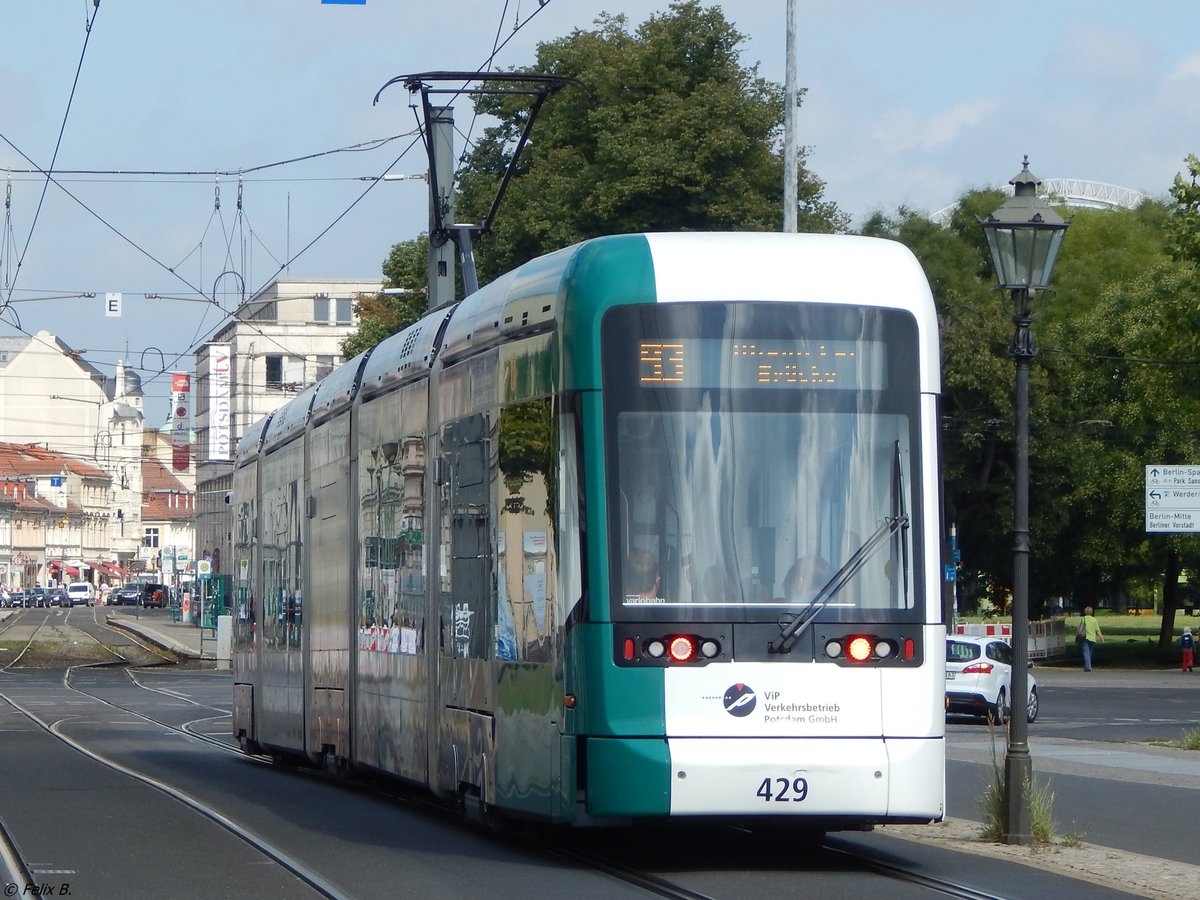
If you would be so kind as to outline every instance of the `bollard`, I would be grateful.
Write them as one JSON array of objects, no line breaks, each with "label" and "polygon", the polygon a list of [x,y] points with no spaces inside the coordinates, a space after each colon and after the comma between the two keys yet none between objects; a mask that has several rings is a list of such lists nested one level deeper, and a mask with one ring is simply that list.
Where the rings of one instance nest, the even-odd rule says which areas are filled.
[{"label": "bollard", "polygon": [[222,670],[229,669],[231,664],[232,638],[232,615],[221,615],[217,617],[216,632],[216,668]]}]

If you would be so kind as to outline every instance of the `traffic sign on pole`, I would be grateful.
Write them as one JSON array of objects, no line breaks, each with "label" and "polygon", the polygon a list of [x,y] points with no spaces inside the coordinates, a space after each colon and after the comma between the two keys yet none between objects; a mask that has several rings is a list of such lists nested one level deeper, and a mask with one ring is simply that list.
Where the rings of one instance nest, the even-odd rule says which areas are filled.
[{"label": "traffic sign on pole", "polygon": [[1145,469],[1146,513],[1146,532],[1151,533],[1200,533],[1200,465],[1147,465]]}]

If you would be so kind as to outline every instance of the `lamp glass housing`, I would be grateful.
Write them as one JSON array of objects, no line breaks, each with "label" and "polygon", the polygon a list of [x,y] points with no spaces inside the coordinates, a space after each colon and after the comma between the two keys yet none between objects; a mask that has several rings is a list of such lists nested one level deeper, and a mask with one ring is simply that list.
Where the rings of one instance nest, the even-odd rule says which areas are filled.
[{"label": "lamp glass housing", "polygon": [[1035,193],[1040,182],[1029,170],[1026,156],[1022,171],[1010,181],[1014,188],[1014,195],[986,218],[978,221],[987,239],[999,287],[1006,290],[1042,290],[1048,287],[1064,234],[1070,223],[1062,218],[1053,208]]},{"label": "lamp glass housing", "polygon": [[1057,224],[992,222],[985,220],[982,224],[989,246],[999,286],[1003,289],[1043,289],[1048,286],[1066,228],[1066,223]]}]

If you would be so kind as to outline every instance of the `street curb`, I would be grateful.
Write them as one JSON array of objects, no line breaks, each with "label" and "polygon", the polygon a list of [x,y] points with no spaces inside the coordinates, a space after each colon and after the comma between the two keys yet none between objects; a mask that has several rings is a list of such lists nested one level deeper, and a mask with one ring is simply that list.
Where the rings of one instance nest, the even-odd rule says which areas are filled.
[{"label": "street curb", "polygon": [[108,614],[106,618],[107,623],[113,626],[127,630],[156,645],[191,660],[211,659],[191,647],[169,637],[134,620],[125,617]]}]

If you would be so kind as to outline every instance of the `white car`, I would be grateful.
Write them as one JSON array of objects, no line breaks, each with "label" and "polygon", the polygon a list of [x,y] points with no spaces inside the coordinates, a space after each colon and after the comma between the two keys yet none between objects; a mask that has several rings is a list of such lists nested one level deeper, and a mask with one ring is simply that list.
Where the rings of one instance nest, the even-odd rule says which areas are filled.
[{"label": "white car", "polygon": [[[1011,709],[1011,679],[1013,656],[1011,647],[1004,639],[992,636],[953,635],[947,639],[946,690],[946,713],[990,717],[999,724],[1007,720]],[[1028,723],[1036,720],[1039,707],[1037,687],[1033,674],[1029,671],[1026,716]]]},{"label": "white car", "polygon": [[67,595],[69,598],[70,606],[83,605],[90,606],[94,605],[95,599],[95,592],[92,584],[85,582],[78,582],[67,585]]}]

